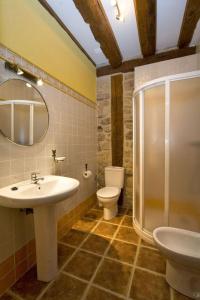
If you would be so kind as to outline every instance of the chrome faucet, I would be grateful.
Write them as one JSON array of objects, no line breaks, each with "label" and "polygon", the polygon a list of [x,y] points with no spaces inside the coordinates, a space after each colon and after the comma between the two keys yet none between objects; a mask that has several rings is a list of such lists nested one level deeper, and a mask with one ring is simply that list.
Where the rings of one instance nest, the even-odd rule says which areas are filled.
[{"label": "chrome faucet", "polygon": [[41,173],[37,172],[32,172],[31,175],[31,183],[35,184],[39,184],[37,183],[41,180],[45,180],[44,179],[43,177],[37,177],[37,175]]}]

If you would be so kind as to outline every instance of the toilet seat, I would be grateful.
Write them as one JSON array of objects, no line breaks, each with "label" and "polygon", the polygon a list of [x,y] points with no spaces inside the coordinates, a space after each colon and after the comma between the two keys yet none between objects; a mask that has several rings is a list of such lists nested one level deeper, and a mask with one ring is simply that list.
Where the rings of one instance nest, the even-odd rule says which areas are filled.
[{"label": "toilet seat", "polygon": [[101,202],[102,200],[106,202],[106,201],[110,201],[108,200],[114,198],[120,194],[120,189],[116,187],[106,187],[99,189],[97,192],[97,196],[100,197],[101,197]]}]

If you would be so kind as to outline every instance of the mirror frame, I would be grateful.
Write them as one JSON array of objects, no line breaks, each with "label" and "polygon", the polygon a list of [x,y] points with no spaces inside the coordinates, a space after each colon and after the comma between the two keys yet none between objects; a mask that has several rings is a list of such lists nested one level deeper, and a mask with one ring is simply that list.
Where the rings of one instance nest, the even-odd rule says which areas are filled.
[{"label": "mirror frame", "polygon": [[0,86],[9,81],[14,80],[19,80],[24,82],[27,83],[31,84],[32,87],[37,91],[44,102],[47,111],[48,117],[48,125],[46,129],[44,134],[43,134],[39,140],[31,145],[27,145],[19,144],[13,141],[7,136],[4,133],[0,127],[0,132],[7,140],[16,145],[24,147],[30,147],[40,143],[43,140],[47,133],[49,128],[49,121],[50,117],[49,116],[49,112],[47,104],[42,94],[36,87],[34,83],[23,78],[13,77],[14,78],[10,78],[3,80],[4,81],[0,82]]}]

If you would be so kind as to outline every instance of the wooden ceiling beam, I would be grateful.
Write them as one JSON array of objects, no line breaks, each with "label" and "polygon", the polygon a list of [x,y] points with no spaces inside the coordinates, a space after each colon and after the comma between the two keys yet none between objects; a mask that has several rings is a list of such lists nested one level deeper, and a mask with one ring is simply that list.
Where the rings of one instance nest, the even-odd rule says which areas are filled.
[{"label": "wooden ceiling beam", "polygon": [[122,56],[109,22],[106,16],[100,0],[73,0],[73,1],[83,18],[85,22],[89,24],[90,27],[95,39],[100,43],[100,46],[103,52],[108,59],[110,64],[113,68],[121,66],[122,60]]},{"label": "wooden ceiling beam", "polygon": [[98,68],[97,71],[97,77],[114,74],[115,73],[124,73],[134,71],[134,68],[140,66],[144,65],[158,62],[176,58],[191,55],[196,53],[196,47],[187,47],[189,48],[176,49],[165,52],[159,53],[153,56],[150,56],[145,58],[135,59],[123,62],[123,63],[120,67],[113,69],[110,65]]},{"label": "wooden ceiling beam", "polygon": [[187,47],[190,43],[192,39],[196,26],[200,18],[200,0],[187,0],[186,6],[183,19],[180,33],[179,37],[178,46],[180,48]]},{"label": "wooden ceiling beam", "polygon": [[135,11],[137,24],[140,43],[141,49],[143,56],[144,57],[151,56],[155,54],[156,48],[156,0],[134,0]]},{"label": "wooden ceiling beam", "polygon": [[38,0],[40,3],[48,12],[58,23],[62,28],[70,37],[79,48],[87,57],[92,63],[95,67],[96,66],[95,62],[92,59],[84,49],[81,45],[72,34],[68,28],[65,25],[55,12],[51,7],[46,0]]}]

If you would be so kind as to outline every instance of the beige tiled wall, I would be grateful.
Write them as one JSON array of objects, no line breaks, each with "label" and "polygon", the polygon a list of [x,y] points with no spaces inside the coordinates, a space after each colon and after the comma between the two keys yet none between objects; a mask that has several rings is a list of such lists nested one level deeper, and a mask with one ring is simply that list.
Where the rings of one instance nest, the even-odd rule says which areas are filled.
[{"label": "beige tiled wall", "polygon": [[188,72],[200,69],[200,53],[188,56],[169,60],[161,62],[150,64],[135,68],[135,89],[139,88],[140,86],[146,82],[153,80],[160,77],[167,76],[174,74],[185,73],[183,72]]},{"label": "beige tiled wall", "polygon": [[[0,134],[0,187],[30,178],[31,171],[39,171],[41,175],[50,174],[57,174],[77,178],[80,182],[80,188],[76,195],[56,206],[58,219],[71,210],[87,198],[96,192],[96,183],[95,179],[96,169],[96,110],[94,105],[87,104],[87,99],[83,101],[77,97],[73,96],[73,90],[71,94],[66,86],[67,94],[49,84],[45,83],[39,90],[43,96],[48,106],[50,120],[48,132],[44,139],[38,144],[26,147],[13,144]],[[0,263],[34,238],[33,215],[27,215],[19,210],[0,207]],[[4,61],[0,59],[0,82],[6,79],[15,76],[4,68]],[[63,163],[55,164],[51,156],[51,149],[57,149],[57,156],[66,156],[66,160]],[[83,179],[82,174],[86,162],[93,173],[93,177],[88,180]]]}]

